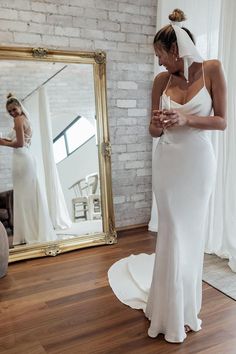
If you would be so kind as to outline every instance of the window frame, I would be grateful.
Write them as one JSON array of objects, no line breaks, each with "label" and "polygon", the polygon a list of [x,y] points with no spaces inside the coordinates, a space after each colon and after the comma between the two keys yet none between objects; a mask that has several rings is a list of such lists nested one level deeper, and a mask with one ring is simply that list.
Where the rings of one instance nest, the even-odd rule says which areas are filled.
[{"label": "window frame", "polygon": [[[80,115],[78,115],[74,120],[59,133],[53,140],[53,144],[63,136],[64,136],[64,138],[66,153],[68,155],[61,160],[56,163],[58,164],[60,163],[68,157],[85,144],[93,138],[96,134],[96,132],[88,139],[82,144],[77,147],[77,148],[70,152],[69,151],[69,147],[66,134],[66,131],[72,127],[78,120],[84,117]],[[84,118],[86,118],[85,116]]]}]

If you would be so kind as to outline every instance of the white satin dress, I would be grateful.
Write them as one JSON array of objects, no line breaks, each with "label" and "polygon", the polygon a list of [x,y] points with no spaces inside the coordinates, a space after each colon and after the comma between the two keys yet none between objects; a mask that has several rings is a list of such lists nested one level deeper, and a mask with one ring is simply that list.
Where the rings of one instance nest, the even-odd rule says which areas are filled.
[{"label": "white satin dress", "polygon": [[[23,147],[13,149],[12,169],[13,187],[13,223],[14,227],[13,244],[16,245],[24,243],[29,244],[39,242],[52,241],[57,239],[49,214],[46,198],[42,193],[37,174],[36,160],[30,150],[32,131],[30,123],[28,119],[25,119],[24,134],[25,143]],[[9,137],[13,140],[17,137],[14,129]]]},{"label": "white satin dress", "polygon": [[[184,126],[167,130],[167,134],[162,135],[158,142],[154,157],[153,176],[153,186],[158,208],[158,235],[156,249],[156,253],[151,255],[141,254],[122,259],[111,266],[108,273],[109,282],[118,299],[133,308],[142,309],[151,323],[147,334],[151,337],[155,337],[162,333],[167,341],[175,343],[183,342],[186,337],[184,326],[189,325],[193,331],[199,331],[201,327],[201,321],[198,317],[201,308],[202,294],[202,275],[205,234],[205,227],[209,201],[214,185],[216,170],[216,160],[211,142],[210,131],[197,129]],[[210,116],[212,109],[212,101],[206,87],[203,73],[204,87],[189,101],[183,105],[171,101],[171,108],[189,114],[201,116]],[[162,98],[163,108],[168,108],[169,99],[164,92]]]}]

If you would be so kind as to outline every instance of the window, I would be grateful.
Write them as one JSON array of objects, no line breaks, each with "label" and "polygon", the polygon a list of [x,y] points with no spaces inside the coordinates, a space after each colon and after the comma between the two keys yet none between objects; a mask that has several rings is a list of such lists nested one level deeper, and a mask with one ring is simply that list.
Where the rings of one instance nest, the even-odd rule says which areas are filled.
[{"label": "window", "polygon": [[94,127],[92,125],[86,118],[82,117],[79,120],[74,123],[71,127],[67,129],[66,134],[68,144],[68,148],[69,152],[70,153],[74,151],[82,145],[93,136],[95,135]]},{"label": "window", "polygon": [[87,118],[79,116],[56,137],[53,142],[55,163],[57,163],[61,161],[72,153],[84,144],[95,135],[95,127]]},{"label": "window", "polygon": [[62,160],[67,157],[66,143],[65,142],[64,136],[61,136],[59,139],[54,142],[53,146],[54,150],[54,154],[55,162],[57,163],[61,161]]}]

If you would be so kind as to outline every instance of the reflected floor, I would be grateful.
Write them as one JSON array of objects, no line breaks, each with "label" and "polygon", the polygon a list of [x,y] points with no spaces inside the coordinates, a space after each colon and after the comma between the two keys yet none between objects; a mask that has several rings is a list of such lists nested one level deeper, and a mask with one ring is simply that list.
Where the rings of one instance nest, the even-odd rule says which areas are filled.
[{"label": "reflected floor", "polygon": [[[90,220],[74,223],[73,222],[71,228],[66,229],[62,230],[62,229],[55,230],[58,238],[58,240],[63,240],[88,234],[88,235],[91,234],[101,232],[103,231],[103,226],[102,219],[98,219],[100,220]],[[12,236],[8,236],[9,242],[9,248],[14,248],[13,243],[13,236],[11,235]],[[25,242],[24,244],[16,245],[14,246],[25,246],[26,244]]]},{"label": "reflected floor", "polygon": [[62,230],[56,230],[56,234],[57,234],[59,240],[61,240],[79,236],[82,235],[100,232],[104,231],[103,230],[103,226],[102,219],[98,219],[100,220],[88,220],[80,222],[72,223],[72,224],[71,228],[66,229]]},{"label": "reflected floor", "polygon": [[227,295],[236,300],[236,273],[232,271],[228,265],[229,259],[223,259],[213,254],[205,254],[204,259],[204,265],[203,280],[220,291]]}]

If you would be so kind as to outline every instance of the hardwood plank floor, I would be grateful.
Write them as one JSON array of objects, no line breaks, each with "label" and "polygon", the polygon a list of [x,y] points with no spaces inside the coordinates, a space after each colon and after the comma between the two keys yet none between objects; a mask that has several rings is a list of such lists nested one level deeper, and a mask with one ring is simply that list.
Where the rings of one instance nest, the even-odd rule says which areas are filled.
[{"label": "hardwood plank floor", "polygon": [[7,277],[0,280],[0,354],[118,354],[122,353],[151,354],[157,353],[166,354],[173,353],[190,354],[194,353],[219,354],[236,354],[236,302],[215,289],[206,284],[203,285],[203,304],[201,315],[203,322],[203,329],[197,333],[190,333],[183,344],[168,344],[161,335],[157,339],[148,338],[147,333],[149,322],[141,311],[134,310],[120,303],[113,294],[107,282],[107,270],[113,262],[128,255],[143,252],[150,253],[154,251],[156,238],[154,234],[143,230],[134,230],[127,232],[123,232],[116,245],[95,247],[67,253],[54,258],[50,257],[10,264]]}]

